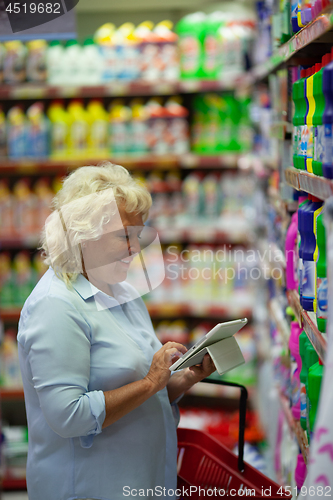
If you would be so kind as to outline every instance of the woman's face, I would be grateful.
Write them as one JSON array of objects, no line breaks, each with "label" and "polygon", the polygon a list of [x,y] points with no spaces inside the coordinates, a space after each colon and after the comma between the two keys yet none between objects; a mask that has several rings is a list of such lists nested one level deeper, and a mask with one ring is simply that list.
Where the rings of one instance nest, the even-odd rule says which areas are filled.
[{"label": "woman's face", "polygon": [[127,273],[134,256],[140,252],[140,245],[139,240],[143,225],[142,215],[140,214],[126,212],[123,204],[118,204],[118,213],[109,220],[111,221],[104,225],[103,233],[100,239],[96,241],[87,241],[81,244],[84,268],[87,279],[98,288],[110,295],[109,284],[115,284],[124,281],[127,277]]}]

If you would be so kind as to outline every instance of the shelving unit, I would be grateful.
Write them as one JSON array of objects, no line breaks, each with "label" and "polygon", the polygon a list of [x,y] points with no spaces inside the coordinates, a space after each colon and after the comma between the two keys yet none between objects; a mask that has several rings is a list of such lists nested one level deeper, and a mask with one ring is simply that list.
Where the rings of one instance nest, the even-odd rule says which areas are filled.
[{"label": "shelving unit", "polygon": [[295,435],[301,451],[306,464],[308,463],[309,455],[309,446],[306,435],[299,422],[299,421],[294,419],[289,406],[289,402],[287,398],[280,392],[279,397],[280,405],[282,409],[289,427],[293,434]]},{"label": "shelving unit", "polygon": [[289,167],[285,172],[286,179],[289,185],[298,190],[304,191],[314,196],[323,200],[327,199],[333,195],[333,181],[329,179],[322,177],[316,175],[308,172],[299,170],[293,167]]},{"label": "shelving unit", "polygon": [[327,47],[333,40],[333,9],[330,5],[326,10],[321,13],[318,17],[293,36],[290,40],[278,48],[272,56],[265,62],[253,68],[247,78],[240,82],[242,84],[253,85],[254,82],[266,79],[271,73],[286,65],[302,64],[302,62],[324,54]]}]

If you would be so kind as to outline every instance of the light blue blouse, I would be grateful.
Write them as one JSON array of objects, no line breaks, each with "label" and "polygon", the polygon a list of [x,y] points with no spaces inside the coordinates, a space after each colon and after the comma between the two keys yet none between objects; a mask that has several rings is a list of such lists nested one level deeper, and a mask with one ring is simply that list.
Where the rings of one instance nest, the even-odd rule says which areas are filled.
[{"label": "light blue blouse", "polygon": [[[176,489],[176,457],[177,451],[175,413],[175,405],[170,405],[166,388],[150,398],[140,406],[113,424],[102,430],[105,413],[104,391],[111,390],[141,379],[147,374],[154,353],[162,346],[154,332],[148,312],[141,298],[130,299],[137,296],[133,288],[125,282],[112,287],[113,297],[109,296],[92,285],[80,274],[70,291],[50,268],[41,279],[27,300],[21,313],[18,334],[19,356],[24,388],[29,434],[29,446],[27,466],[27,482],[29,498],[33,500],[70,500],[85,498],[104,500],[124,499],[123,491],[156,488]],[[97,306],[99,301],[108,306],[103,309]]]}]

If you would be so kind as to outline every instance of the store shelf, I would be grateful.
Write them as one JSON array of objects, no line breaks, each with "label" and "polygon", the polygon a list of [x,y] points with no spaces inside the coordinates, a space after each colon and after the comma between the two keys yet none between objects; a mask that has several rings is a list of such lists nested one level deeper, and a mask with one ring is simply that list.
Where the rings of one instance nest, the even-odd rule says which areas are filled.
[{"label": "store shelf", "polygon": [[307,464],[309,456],[309,446],[305,432],[302,428],[299,421],[293,418],[291,410],[289,406],[289,401],[286,396],[281,393],[279,395],[280,404],[287,421],[289,427],[294,434],[297,440],[303,456],[305,463]]},{"label": "store shelf", "polygon": [[122,81],[115,81],[104,85],[92,86],[72,86],[68,85],[60,86],[53,86],[46,84],[40,84],[24,83],[16,86],[8,85],[0,85],[0,99],[10,99],[14,100],[37,99],[78,98],[94,98],[130,96],[145,96],[158,95],[165,96],[177,94],[181,94],[216,91],[233,90],[242,76],[237,78],[219,81],[213,80],[187,80],[171,82],[163,81],[154,82],[140,81],[134,81],[130,82]]},{"label": "store shelf", "polygon": [[315,316],[313,313],[305,311],[301,306],[298,293],[294,290],[287,290],[287,295],[288,301],[290,305],[293,309],[295,313],[297,319],[300,324],[303,328],[317,353],[323,363],[326,357],[327,347],[327,342],[322,333],[318,329],[315,322]]},{"label": "store shelf", "polygon": [[237,169],[242,156],[238,154],[200,155],[193,153],[187,153],[179,155],[171,155],[173,154],[159,155],[148,154],[142,155],[115,155],[109,158],[85,158],[72,160],[32,159],[12,160],[6,159],[0,160],[0,175],[25,175],[65,174],[83,165],[96,165],[104,161],[109,161],[120,164],[129,169],[134,170],[157,170],[155,169],[166,170],[176,168],[180,168],[189,169],[194,168],[209,169],[216,168]]},{"label": "store shelf", "polygon": [[320,199],[325,200],[332,196],[333,192],[333,181],[329,179],[324,178],[308,172],[298,170],[293,167],[291,167],[285,170],[285,175],[287,183],[297,190],[305,191]]},{"label": "store shelf", "polygon": [[[252,70],[250,75],[244,83],[251,84],[256,81],[265,79],[271,73],[276,70],[281,66],[287,63],[294,63],[293,59],[297,58],[300,65],[299,59],[306,57],[310,57],[313,55],[318,57],[319,43],[324,43],[333,41],[327,34],[333,27],[333,9],[331,5],[326,11],[321,14],[313,21],[296,34],[287,42],[278,48],[274,54],[264,63],[257,66]],[[309,50],[309,46],[315,42],[315,47],[313,51]]]},{"label": "store shelf", "polygon": [[271,316],[282,338],[285,348],[288,349],[289,343],[290,332],[290,328],[286,320],[284,315],[280,304],[277,298],[275,298],[270,301],[269,306],[269,311]]}]

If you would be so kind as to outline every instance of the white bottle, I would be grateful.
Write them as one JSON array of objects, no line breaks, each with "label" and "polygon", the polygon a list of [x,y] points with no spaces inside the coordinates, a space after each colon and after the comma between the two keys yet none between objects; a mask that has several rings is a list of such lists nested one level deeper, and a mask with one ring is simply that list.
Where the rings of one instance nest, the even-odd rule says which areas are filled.
[{"label": "white bottle", "polygon": [[46,56],[47,74],[47,80],[48,84],[56,86],[63,84],[63,71],[64,55],[65,51],[59,40],[54,40],[50,42],[48,47]]},{"label": "white bottle", "polygon": [[91,37],[85,40],[82,49],[81,65],[80,78],[80,85],[86,86],[93,85],[99,85],[102,81],[102,63],[103,65],[102,57],[98,48]]},{"label": "white bottle", "polygon": [[72,39],[67,41],[65,46],[65,50],[63,62],[63,84],[69,86],[82,85],[81,73],[82,69],[82,49],[77,40]]}]

